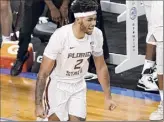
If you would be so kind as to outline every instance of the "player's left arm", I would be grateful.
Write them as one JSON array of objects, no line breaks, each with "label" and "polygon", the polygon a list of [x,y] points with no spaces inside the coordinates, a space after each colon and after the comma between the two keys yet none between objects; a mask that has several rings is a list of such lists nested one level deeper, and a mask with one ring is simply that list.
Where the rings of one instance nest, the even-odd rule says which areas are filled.
[{"label": "player's left arm", "polygon": [[110,79],[108,69],[106,64],[104,60],[103,51],[103,38],[102,31],[99,29],[95,27],[95,29],[93,33],[93,40],[94,38],[93,42],[94,40],[93,44],[94,43],[92,55],[93,55],[94,60],[96,68],[97,76],[98,74],[98,79],[100,83],[105,94],[105,98],[110,99],[111,99],[110,86]]},{"label": "player's left arm", "polygon": [[96,72],[98,77],[98,79],[101,85],[104,92],[105,97],[105,101],[108,109],[111,110],[113,110],[116,106],[115,102],[113,101],[112,100],[110,85],[110,78],[107,66],[104,60],[103,51],[102,46],[103,48],[103,38],[102,33],[98,28],[97,31],[94,32],[94,41],[93,52],[92,52],[96,68]]},{"label": "player's left arm", "polygon": [[104,92],[105,98],[105,104],[107,109],[109,110],[113,110],[115,109],[117,105],[116,104],[112,99],[110,85],[110,78],[107,66],[104,60],[104,56],[97,56],[95,57],[94,55],[94,60],[96,68],[96,72],[98,77],[98,80],[100,83]]},{"label": "player's left arm", "polygon": [[104,92],[105,98],[106,99],[111,99],[111,94],[110,90],[111,92],[110,87],[110,78],[107,66],[104,60],[104,56],[102,55],[100,56],[93,56],[96,68],[96,72],[98,77],[98,79],[101,85]]}]

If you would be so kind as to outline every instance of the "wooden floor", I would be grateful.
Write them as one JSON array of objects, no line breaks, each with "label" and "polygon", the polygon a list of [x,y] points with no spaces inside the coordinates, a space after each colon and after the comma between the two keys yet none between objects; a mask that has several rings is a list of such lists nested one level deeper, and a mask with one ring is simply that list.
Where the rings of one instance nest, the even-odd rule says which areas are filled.
[{"label": "wooden floor", "polygon": [[[148,120],[148,118],[151,112],[155,110],[158,104],[158,102],[156,102],[149,100],[138,99],[136,98],[119,95],[113,94],[113,99],[117,102],[118,106],[117,109],[111,112],[107,110],[104,110],[104,106],[103,93],[98,91],[88,90],[87,97],[87,112],[88,110],[87,116],[87,120],[89,121],[93,120],[97,121],[103,120],[112,121],[122,120],[127,121],[144,120]],[[1,111],[1,118],[6,118],[12,120],[18,120],[16,121],[24,120],[28,121],[29,120],[35,120],[34,111],[34,95],[35,81],[30,79],[18,77],[13,77],[6,75],[2,75],[1,73],[0,77],[1,77],[0,81],[1,81]]]}]

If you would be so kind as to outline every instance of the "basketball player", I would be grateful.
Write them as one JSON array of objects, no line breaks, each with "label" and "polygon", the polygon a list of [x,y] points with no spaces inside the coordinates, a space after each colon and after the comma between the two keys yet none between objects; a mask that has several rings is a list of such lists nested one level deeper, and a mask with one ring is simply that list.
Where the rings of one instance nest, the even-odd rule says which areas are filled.
[{"label": "basketball player", "polygon": [[[104,92],[105,98],[105,102],[109,110],[115,109],[116,105],[111,96],[110,87],[110,80],[108,70],[104,60],[103,51],[102,49],[103,41],[102,31],[95,27],[96,23],[96,12],[98,5],[92,0],[75,0],[72,4],[71,9],[73,12],[76,19],[74,23],[66,25],[56,30],[51,37],[47,46],[45,49],[43,58],[36,82],[35,104],[36,106],[36,116],[42,118],[48,117],[48,121],[85,121],[86,117],[86,83],[84,77],[87,72],[88,68],[88,58],[93,55],[96,67],[98,78]],[[46,105],[43,104],[42,99],[43,98],[47,99]],[[46,86],[46,81],[49,76],[49,80]]]},{"label": "basketball player", "polygon": [[163,72],[163,1],[152,1],[151,16],[151,20],[150,18],[152,26],[151,29],[151,39],[148,40],[151,41],[152,41],[156,43],[156,55],[157,71],[158,77],[159,91],[161,99],[160,105],[159,105],[157,110],[151,114],[149,119],[152,120],[162,120],[163,118],[163,75],[164,77]]},{"label": "basketball player", "polygon": [[12,14],[11,9],[10,0],[0,0],[0,20],[2,35],[2,41],[11,41],[10,32],[11,34],[12,20]]},{"label": "basketball player", "polygon": [[147,20],[148,24],[148,32],[146,40],[146,54],[144,66],[141,74],[142,74],[140,79],[139,80],[137,85],[138,87],[143,89],[147,91],[156,91],[158,90],[158,86],[156,85],[157,77],[157,72],[155,67],[156,55],[156,43],[152,41],[148,41],[152,39],[153,38],[149,38],[151,37],[151,30],[150,32],[152,24],[150,18],[151,20],[151,5],[152,1],[143,1],[144,6]]}]

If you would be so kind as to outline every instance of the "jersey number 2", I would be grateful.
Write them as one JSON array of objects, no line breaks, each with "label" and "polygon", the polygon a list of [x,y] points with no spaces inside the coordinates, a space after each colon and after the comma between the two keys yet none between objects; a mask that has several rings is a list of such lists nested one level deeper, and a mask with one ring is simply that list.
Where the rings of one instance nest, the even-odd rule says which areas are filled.
[{"label": "jersey number 2", "polygon": [[83,59],[79,59],[78,61],[77,59],[77,63],[74,68],[75,69],[80,69],[82,67],[78,66],[83,62]]}]

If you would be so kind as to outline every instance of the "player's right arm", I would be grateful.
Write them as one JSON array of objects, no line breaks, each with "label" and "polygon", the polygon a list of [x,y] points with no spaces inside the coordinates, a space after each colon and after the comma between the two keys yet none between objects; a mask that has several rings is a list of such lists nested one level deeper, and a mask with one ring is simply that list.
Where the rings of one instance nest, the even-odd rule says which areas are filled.
[{"label": "player's right arm", "polygon": [[35,97],[36,112],[36,116],[38,117],[45,118],[46,116],[46,114],[43,108],[42,101],[44,91],[46,84],[47,79],[54,67],[56,63],[57,62],[45,56],[43,56],[43,58],[40,68],[37,78],[36,82]]},{"label": "player's right arm", "polygon": [[45,49],[44,52],[42,61],[39,72],[37,78],[36,82],[35,97],[36,116],[38,117],[45,118],[46,116],[46,114],[43,108],[42,102],[43,94],[45,89],[46,83],[46,81],[53,69],[55,68],[56,62],[57,57],[60,52],[61,54],[62,44],[61,34],[57,29],[54,34],[51,37],[48,44]]}]

